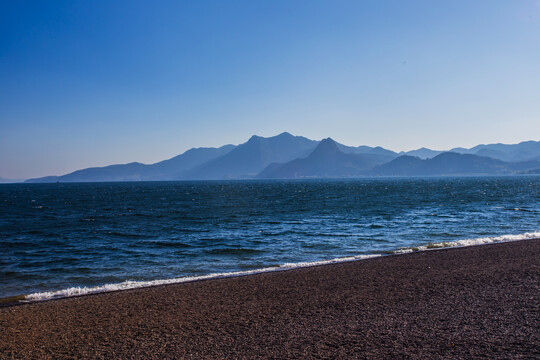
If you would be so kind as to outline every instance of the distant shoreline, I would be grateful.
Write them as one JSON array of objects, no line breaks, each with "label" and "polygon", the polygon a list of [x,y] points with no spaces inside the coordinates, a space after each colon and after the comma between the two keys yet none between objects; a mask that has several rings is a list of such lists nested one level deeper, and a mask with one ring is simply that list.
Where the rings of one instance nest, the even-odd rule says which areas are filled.
[{"label": "distant shoreline", "polygon": [[10,182],[0,182],[0,185],[4,185],[23,184],[27,185],[44,184],[92,184],[115,183],[151,183],[174,182],[182,183],[213,182],[240,182],[251,181],[255,182],[278,181],[302,181],[319,180],[323,181],[328,180],[363,180],[392,179],[413,179],[424,178],[435,179],[439,178],[443,179],[447,178],[490,177],[535,177],[540,176],[540,172],[528,172],[526,173],[490,174],[458,174],[436,175],[373,175],[342,177],[310,177],[288,178],[246,178],[224,179],[194,179],[190,180],[186,179],[170,180],[129,180],[77,181],[61,181],[39,182],[27,181],[32,179]]},{"label": "distant shoreline", "polygon": [[315,357],[418,358],[532,358],[540,355],[539,312],[540,303],[539,278],[540,239],[427,251],[283,271],[107,293],[0,308],[0,357],[27,358],[123,358],[147,358],[151,356],[162,358],[311,358]]}]

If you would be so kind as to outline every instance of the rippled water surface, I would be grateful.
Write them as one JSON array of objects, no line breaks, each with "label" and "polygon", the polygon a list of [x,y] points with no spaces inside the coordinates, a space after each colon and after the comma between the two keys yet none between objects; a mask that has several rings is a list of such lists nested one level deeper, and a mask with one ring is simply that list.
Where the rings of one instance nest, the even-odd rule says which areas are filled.
[{"label": "rippled water surface", "polygon": [[0,297],[79,286],[93,286],[130,280],[151,280],[262,268],[287,263],[322,260],[354,255],[378,253],[436,242],[539,231],[540,225],[540,176],[489,177],[284,181],[182,182],[103,183],[75,184],[20,184],[0,185]]}]

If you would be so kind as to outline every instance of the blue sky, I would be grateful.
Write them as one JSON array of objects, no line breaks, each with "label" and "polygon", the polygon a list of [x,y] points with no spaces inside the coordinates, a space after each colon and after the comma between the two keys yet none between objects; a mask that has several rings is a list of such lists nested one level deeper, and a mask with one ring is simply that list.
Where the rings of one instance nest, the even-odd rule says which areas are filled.
[{"label": "blue sky", "polygon": [[242,143],[252,135],[271,136],[285,131],[315,139],[330,137],[349,145],[378,145],[398,151],[425,146],[438,149],[497,142],[511,143],[540,138],[540,0],[440,1],[275,1],[17,1],[0,3],[0,177],[23,178],[66,173],[80,168],[136,161],[150,163],[172,157],[192,147]]}]

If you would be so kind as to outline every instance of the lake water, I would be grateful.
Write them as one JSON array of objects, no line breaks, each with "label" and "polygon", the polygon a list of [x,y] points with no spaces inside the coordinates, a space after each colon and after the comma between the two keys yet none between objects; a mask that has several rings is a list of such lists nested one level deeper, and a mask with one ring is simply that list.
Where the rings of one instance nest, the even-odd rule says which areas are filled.
[{"label": "lake water", "polygon": [[184,278],[217,273],[243,272],[260,269],[294,267],[296,263],[325,261],[338,258],[382,254],[444,242],[466,241],[457,244],[540,237],[540,176],[521,176],[516,177],[482,177],[272,181],[158,182],[45,184],[18,184],[0,185],[0,297],[81,287],[99,289],[104,284],[143,284],[147,281]]}]

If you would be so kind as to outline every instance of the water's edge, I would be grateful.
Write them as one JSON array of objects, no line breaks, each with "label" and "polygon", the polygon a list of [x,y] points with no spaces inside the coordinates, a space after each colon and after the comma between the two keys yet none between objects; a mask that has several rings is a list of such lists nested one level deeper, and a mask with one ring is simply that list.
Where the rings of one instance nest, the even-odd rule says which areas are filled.
[{"label": "water's edge", "polygon": [[215,273],[206,275],[182,277],[167,279],[161,279],[149,281],[125,281],[120,283],[108,284],[92,287],[73,287],[61,290],[45,292],[38,292],[30,294],[0,298],[0,306],[7,306],[56,299],[88,295],[93,294],[150,287],[164,285],[177,284],[204,280],[251,275],[260,273],[282,271],[315,266],[362,260],[384,256],[393,255],[398,255],[421,251],[438,250],[450,248],[483,245],[498,243],[528,240],[536,239],[540,239],[540,231],[536,231],[514,235],[505,235],[493,237],[487,237],[435,243],[416,247],[399,248],[393,251],[363,255],[351,256],[311,262],[287,263],[275,266],[252,270],[223,273]]}]

